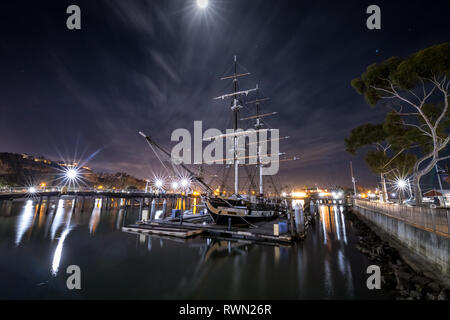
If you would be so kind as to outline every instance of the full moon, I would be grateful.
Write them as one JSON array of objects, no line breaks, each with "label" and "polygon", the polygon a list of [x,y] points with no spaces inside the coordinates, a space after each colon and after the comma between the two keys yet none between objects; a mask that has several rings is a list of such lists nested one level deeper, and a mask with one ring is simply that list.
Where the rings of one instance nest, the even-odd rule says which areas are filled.
[{"label": "full moon", "polygon": [[208,6],[208,2],[210,1],[206,0],[197,0],[197,3],[198,7],[202,8],[203,9],[207,7]]}]

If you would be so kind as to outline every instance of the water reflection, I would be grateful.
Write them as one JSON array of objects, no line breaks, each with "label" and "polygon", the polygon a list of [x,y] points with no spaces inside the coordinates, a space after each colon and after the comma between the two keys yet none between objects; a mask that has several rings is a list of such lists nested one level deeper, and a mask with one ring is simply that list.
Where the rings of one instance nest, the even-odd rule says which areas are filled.
[{"label": "water reflection", "polygon": [[116,225],[116,229],[119,230],[121,229],[123,220],[124,218],[125,210],[123,209],[119,209],[118,215],[117,216]]},{"label": "water reflection", "polygon": [[50,236],[51,240],[54,240],[57,231],[62,224],[64,220],[65,211],[64,204],[64,200],[60,199],[58,203],[56,208],[55,209],[56,213],[51,226],[51,234]]},{"label": "water reflection", "polygon": [[16,231],[16,237],[15,242],[16,246],[18,246],[27,230],[32,226],[33,222],[35,207],[33,206],[33,202],[32,200],[28,200],[24,208],[23,212],[20,216],[17,224]]},{"label": "water reflection", "polygon": [[355,297],[352,274],[352,270],[350,262],[350,258],[347,252],[349,250],[348,246],[347,229],[345,222],[344,211],[344,207],[335,205],[333,206],[321,206],[319,210],[323,243],[327,253],[324,256],[324,268],[326,277],[327,291],[331,294],[337,278],[336,276],[332,276],[332,273],[335,272],[331,266],[336,265],[335,269],[340,273],[341,277],[345,282],[345,284],[342,288],[346,290],[347,294],[351,297]]},{"label": "water reflection", "polygon": [[58,272],[59,267],[63,248],[64,242],[71,229],[69,228],[71,227],[67,227],[62,233],[58,241],[58,243],[53,257],[52,266],[51,270],[53,275],[56,276]]},{"label": "water reflection", "polygon": [[100,199],[95,199],[93,212],[92,211],[89,223],[89,230],[91,235],[93,235],[95,232],[100,222],[102,206],[102,200]]},{"label": "water reflection", "polygon": [[[357,239],[351,226],[345,218],[342,206],[320,206],[313,225],[309,228],[306,240],[292,246],[264,245],[244,240],[231,241],[223,238],[208,238],[180,239],[161,236],[132,234],[119,231],[124,223],[136,221],[139,212],[114,206],[102,211],[102,203],[98,200],[75,209],[74,202],[60,200],[55,208],[45,209],[36,212],[36,203],[28,202],[13,206],[13,213],[8,216],[0,215],[0,227],[8,232],[0,233],[0,240],[9,240],[10,248],[4,247],[3,265],[12,265],[0,278],[2,282],[9,277],[24,287],[22,298],[27,298],[31,289],[34,298],[40,298],[47,293],[52,297],[62,297],[71,293],[66,290],[62,293],[53,291],[46,285],[33,289],[46,279],[57,282],[64,277],[65,262],[73,262],[91,274],[101,274],[101,277],[92,277],[86,285],[91,289],[80,294],[84,298],[158,298],[277,299],[301,299],[350,298],[354,297],[369,298],[375,293],[367,292],[365,266],[369,262],[353,247]],[[8,290],[0,288],[0,297],[11,297]],[[32,277],[24,277],[29,271],[30,264],[35,271]],[[34,237],[26,237],[27,233]]]}]

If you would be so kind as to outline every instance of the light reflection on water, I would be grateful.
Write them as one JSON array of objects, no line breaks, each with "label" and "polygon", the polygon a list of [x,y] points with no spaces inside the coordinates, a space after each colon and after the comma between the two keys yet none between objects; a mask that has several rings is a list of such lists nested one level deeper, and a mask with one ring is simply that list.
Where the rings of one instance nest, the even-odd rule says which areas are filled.
[{"label": "light reflection on water", "polygon": [[16,233],[16,237],[15,244],[18,246],[20,243],[24,234],[32,225],[33,220],[34,216],[35,207],[32,204],[32,200],[28,200],[24,208],[23,212],[20,216],[19,220],[17,224]]},{"label": "light reflection on water", "polygon": [[[306,241],[293,246],[257,245],[249,241],[229,241],[225,239],[198,238],[190,240],[123,233],[120,228],[126,223],[132,223],[137,219],[138,207],[133,210],[115,207],[105,210],[105,205],[99,200],[94,203],[79,203],[74,208],[74,202],[61,200],[55,209],[51,207],[47,210],[45,202],[37,213],[37,202],[15,203],[11,206],[0,202],[0,264],[5,271],[0,276],[0,283],[16,283],[16,291],[4,286],[0,287],[0,298],[132,298],[157,298],[290,299],[318,299],[335,298],[342,299],[387,297],[384,293],[368,291],[365,286],[366,275],[365,270],[370,263],[354,247],[356,240],[353,228],[345,218],[342,206],[320,206],[315,225],[310,227]],[[66,290],[65,285],[66,275],[65,270],[71,264],[80,265],[83,276],[83,290],[79,293]]]},{"label": "light reflection on water", "polygon": [[70,231],[70,228],[66,228],[62,233],[58,241],[58,243],[53,257],[52,266],[52,273],[55,277],[57,275],[60,263],[64,242],[66,238]]}]

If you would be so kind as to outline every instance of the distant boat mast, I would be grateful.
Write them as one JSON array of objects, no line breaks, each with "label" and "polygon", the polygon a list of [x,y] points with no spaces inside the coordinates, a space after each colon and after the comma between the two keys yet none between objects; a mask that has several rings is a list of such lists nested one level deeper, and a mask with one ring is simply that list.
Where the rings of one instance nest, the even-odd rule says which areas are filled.
[{"label": "distant boat mast", "polygon": [[354,194],[355,198],[357,194],[356,189],[356,181],[354,177],[353,170],[352,161],[350,161],[350,167],[352,180],[354,192]]}]

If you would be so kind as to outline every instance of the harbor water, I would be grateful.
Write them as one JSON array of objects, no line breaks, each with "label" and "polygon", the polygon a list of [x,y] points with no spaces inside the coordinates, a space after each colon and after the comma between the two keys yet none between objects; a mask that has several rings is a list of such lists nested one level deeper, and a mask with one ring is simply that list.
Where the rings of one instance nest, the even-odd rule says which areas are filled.
[{"label": "harbor water", "polygon": [[[355,248],[358,236],[351,222],[347,220],[341,206],[321,206],[314,225],[310,227],[305,241],[292,246],[262,245],[246,241],[232,241],[202,237],[186,240],[167,237],[149,236],[123,232],[122,225],[138,220],[138,208],[125,210],[115,207],[107,209],[99,202],[86,210],[73,210],[71,201],[62,201],[48,211],[42,206],[38,212],[38,201],[28,200],[22,201],[4,201],[0,203],[0,299],[384,299],[392,297],[382,290],[369,290],[365,284],[369,275],[365,272],[371,262]],[[66,269],[71,265],[79,266],[81,273],[81,289],[69,290],[66,283],[69,276]]]}]

